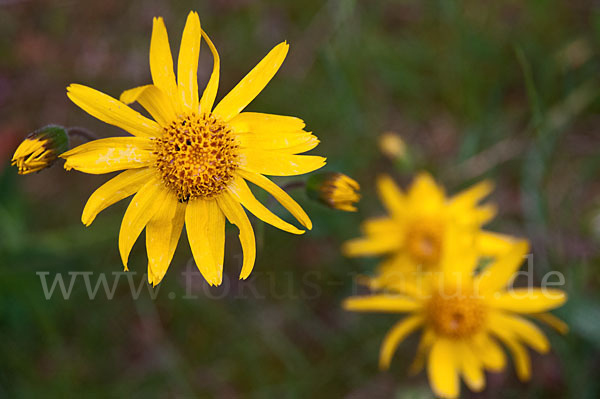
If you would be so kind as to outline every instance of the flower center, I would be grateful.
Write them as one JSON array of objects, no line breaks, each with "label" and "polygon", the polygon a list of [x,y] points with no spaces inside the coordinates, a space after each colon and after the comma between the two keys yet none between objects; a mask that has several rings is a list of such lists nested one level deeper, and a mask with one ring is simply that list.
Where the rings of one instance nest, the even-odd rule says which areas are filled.
[{"label": "flower center", "polygon": [[462,290],[444,290],[433,295],[429,302],[427,309],[429,321],[437,333],[452,338],[461,338],[470,336],[481,330],[485,321],[486,313],[486,309],[481,299],[476,296],[472,291],[463,288]]},{"label": "flower center", "polygon": [[179,200],[184,202],[197,198],[210,198],[222,192],[233,177],[238,165],[238,148],[231,130],[227,125],[211,115],[199,115],[192,113],[179,118],[164,128],[164,135],[157,139],[154,154],[158,157],[155,166],[160,172],[165,185],[176,193]]},{"label": "flower center", "polygon": [[429,220],[418,220],[409,227],[406,240],[407,248],[412,257],[420,263],[426,266],[436,264],[440,259],[443,236],[443,225],[439,221]]}]

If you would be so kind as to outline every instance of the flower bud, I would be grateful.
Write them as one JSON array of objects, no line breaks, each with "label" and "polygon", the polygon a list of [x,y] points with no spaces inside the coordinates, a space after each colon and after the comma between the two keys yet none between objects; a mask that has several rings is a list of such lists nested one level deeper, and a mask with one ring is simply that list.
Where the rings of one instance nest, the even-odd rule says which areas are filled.
[{"label": "flower bud", "polygon": [[404,171],[408,171],[412,170],[414,166],[413,155],[410,149],[402,138],[398,133],[391,131],[387,131],[378,136],[378,145],[381,152],[384,155],[389,159],[394,162],[398,169]]},{"label": "flower bud", "polygon": [[402,158],[407,154],[407,150],[406,145],[404,141],[400,135],[395,132],[391,131],[383,132],[379,137],[378,142],[380,150],[384,155],[393,160],[396,160]]},{"label": "flower bud", "polygon": [[360,196],[359,192],[360,188],[359,184],[353,179],[341,173],[333,172],[317,173],[308,179],[306,187],[308,196],[330,207],[331,208],[351,212],[358,211],[354,204],[360,200]]},{"label": "flower bud", "polygon": [[19,174],[28,174],[42,170],[50,166],[57,160],[59,155],[69,149],[69,140],[67,132],[63,127],[55,125],[49,125],[31,133],[23,140],[14,153],[11,163],[12,166],[17,165]]}]

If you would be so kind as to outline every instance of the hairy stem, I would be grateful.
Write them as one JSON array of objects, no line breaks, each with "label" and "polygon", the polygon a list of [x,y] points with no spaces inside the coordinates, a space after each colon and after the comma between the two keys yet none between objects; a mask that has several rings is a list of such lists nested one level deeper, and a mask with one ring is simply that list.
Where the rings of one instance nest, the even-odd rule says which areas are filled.
[{"label": "hairy stem", "polygon": [[70,137],[77,137],[81,138],[86,141],[93,141],[99,139],[99,137],[94,134],[94,133],[87,129],[82,127],[70,127],[66,129],[67,133]]}]

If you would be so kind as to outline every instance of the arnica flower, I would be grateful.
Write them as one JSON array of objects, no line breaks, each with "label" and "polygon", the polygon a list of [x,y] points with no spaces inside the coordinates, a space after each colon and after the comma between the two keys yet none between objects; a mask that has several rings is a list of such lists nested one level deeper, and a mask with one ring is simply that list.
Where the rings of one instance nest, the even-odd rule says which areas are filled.
[{"label": "arnica flower", "polygon": [[407,155],[407,150],[406,145],[404,141],[401,136],[397,133],[392,131],[388,131],[383,133],[379,136],[378,141],[379,147],[381,152],[389,158],[393,160],[401,159]]},{"label": "arnica flower", "polygon": [[527,243],[522,241],[514,244],[510,250],[473,276],[478,263],[474,252],[465,247],[456,246],[456,250],[446,252],[439,272],[423,273],[420,281],[409,289],[404,286],[401,293],[395,294],[390,293],[348,298],[344,303],[345,310],[368,312],[407,313],[406,317],[397,323],[385,336],[380,352],[380,369],[388,369],[397,346],[408,336],[417,330],[422,330],[416,357],[411,369],[414,373],[419,372],[426,362],[429,382],[437,397],[454,398],[459,396],[460,376],[472,391],[481,391],[485,385],[484,370],[499,371],[505,368],[506,359],[500,343],[504,345],[512,355],[518,377],[522,380],[529,380],[531,371],[531,364],[527,347],[531,348],[540,353],[548,353],[550,345],[544,333],[525,316],[530,315],[560,329],[566,329],[564,323],[547,311],[563,305],[567,295],[561,290],[541,288],[507,288],[528,249]]},{"label": "arnica flower", "polygon": [[333,209],[351,212],[358,211],[354,204],[360,201],[360,193],[359,195],[360,185],[355,180],[344,174],[335,172],[329,172],[325,173],[318,173],[312,176],[308,179],[306,187],[308,196]]},{"label": "arnica flower", "polygon": [[18,173],[23,175],[37,172],[51,166],[58,159],[59,155],[69,149],[69,138],[66,131],[63,127],[55,125],[49,125],[29,134],[16,150],[11,161],[11,165],[16,165],[18,169]]},{"label": "arnica flower", "polygon": [[379,267],[378,278],[371,279],[372,288],[383,288],[383,282],[391,280],[392,275],[401,280],[413,277],[420,271],[433,271],[437,269],[441,258],[447,247],[446,243],[450,231],[457,231],[462,240],[467,241],[476,249],[477,254],[490,257],[507,250],[513,241],[510,237],[482,230],[481,226],[494,217],[497,209],[492,205],[481,205],[477,204],[492,190],[492,184],[487,181],[481,182],[450,198],[446,197],[443,189],[439,187],[428,173],[420,173],[406,194],[387,176],[383,176],[378,179],[377,186],[380,197],[390,216],[367,220],[361,225],[366,237],[350,240],[343,245],[343,253],[349,257],[380,255],[387,256]]},{"label": "arnica flower", "polygon": [[[89,226],[99,212],[118,201],[135,194],[124,215],[119,236],[119,249],[126,271],[130,250],[145,227],[148,258],[148,280],[155,285],[161,281],[172,259],[184,224],[193,255],[200,272],[211,285],[219,285],[222,280],[225,233],[225,218],[238,227],[244,256],[240,277],[246,279],[254,267],[256,251],[254,232],[244,208],[262,220],[280,229],[296,234],[304,232],[273,214],[255,198],[246,181],[250,181],[270,193],[307,229],[312,229],[311,221],[301,207],[285,192],[264,175],[287,176],[305,174],[325,165],[325,158],[299,154],[313,149],[320,141],[304,129],[304,121],[294,117],[241,111],[260,93],[279,69],[289,51],[286,41],[276,46],[214,107],[219,80],[220,59],[215,46],[201,27],[198,15],[192,11],[187,18],[180,46],[176,78],[166,29],[162,18],[154,18],[150,50],[150,72],[154,83],[125,91],[118,100],[86,86],[73,84],[68,87],[68,97],[77,105],[96,118],[125,130],[134,136],[100,139],[80,146],[64,154],[65,168],[95,174],[126,170],[95,190],[83,210],[82,222]],[[203,93],[199,98],[197,74],[201,37],[207,43],[214,60],[214,68]],[[135,101],[142,105],[155,120],[147,118],[126,105]]]}]

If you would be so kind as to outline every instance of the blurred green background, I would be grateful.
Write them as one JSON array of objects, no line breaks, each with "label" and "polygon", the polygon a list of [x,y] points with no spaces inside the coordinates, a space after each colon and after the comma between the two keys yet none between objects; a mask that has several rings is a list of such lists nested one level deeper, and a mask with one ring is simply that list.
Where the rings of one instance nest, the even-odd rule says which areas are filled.
[{"label": "blurred green background", "polygon": [[[338,249],[344,240],[359,235],[360,220],[384,212],[375,195],[373,181],[377,173],[388,172],[406,185],[417,170],[428,169],[452,193],[486,176],[498,183],[490,199],[500,207],[490,229],[532,239],[536,283],[550,269],[565,273],[570,300],[558,313],[572,328],[566,338],[548,330],[554,350],[545,357],[534,356],[533,380],[525,385],[517,381],[511,364],[503,374],[488,374],[488,387],[481,395],[462,390],[466,398],[600,398],[600,295],[599,291],[600,193],[600,4],[593,0],[429,1],[274,1],[227,0],[162,2],[158,1],[0,0],[0,397],[101,397],[320,398],[433,398],[424,376],[406,376],[416,346],[414,337],[401,346],[388,373],[377,370],[379,344],[397,316],[349,314],[340,309],[340,301],[354,291],[353,276],[374,270],[376,259],[344,259]],[[248,109],[300,116],[322,141],[314,152],[329,157],[327,169],[345,172],[360,181],[364,195],[357,214],[336,212],[309,201],[300,189],[292,193],[311,215],[315,229],[298,238],[257,222],[258,260],[250,280],[238,283],[240,252],[236,229],[228,229],[224,286],[209,290],[199,276],[189,277],[191,253],[183,235],[173,263],[155,296],[149,291],[142,275],[146,268],[144,240],[140,238],[129,261],[132,274],[119,276],[112,300],[101,287],[92,300],[83,281],[86,275],[94,287],[101,273],[106,273],[110,289],[122,268],[117,249],[118,230],[127,200],[104,211],[88,229],[79,222],[86,198],[108,177],[65,172],[59,165],[36,175],[19,176],[9,163],[13,150],[27,133],[49,123],[84,126],[104,137],[123,133],[90,117],[68,101],[64,89],[71,82],[83,83],[115,96],[125,89],[149,82],[148,52],[153,16],[164,16],[175,55],[188,10],[198,10],[204,27],[220,51],[222,66],[220,98],[276,44],[288,39],[292,50],[278,75]],[[377,137],[385,130],[394,130],[405,139],[411,161],[391,161],[379,151]],[[71,272],[79,272],[68,301],[57,291],[46,301],[39,272],[46,272],[49,285],[59,272],[68,286]],[[204,45],[199,76],[206,83],[213,63]],[[129,281],[140,291],[137,299],[132,295]]]}]

